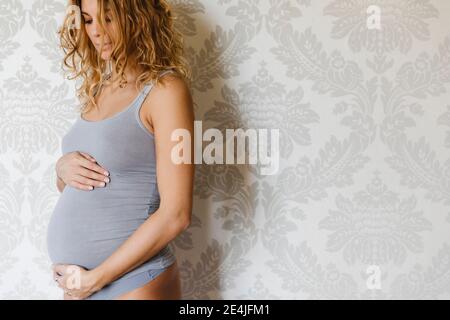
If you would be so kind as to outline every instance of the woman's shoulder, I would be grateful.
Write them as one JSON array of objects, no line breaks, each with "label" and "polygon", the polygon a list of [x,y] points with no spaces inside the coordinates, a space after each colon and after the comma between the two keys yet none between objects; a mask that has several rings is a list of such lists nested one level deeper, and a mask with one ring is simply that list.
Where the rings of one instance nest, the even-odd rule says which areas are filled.
[{"label": "woman's shoulder", "polygon": [[154,114],[163,111],[169,112],[174,111],[178,108],[184,108],[188,105],[189,109],[192,105],[192,97],[190,89],[186,80],[181,76],[179,74],[170,72],[171,73],[166,73],[160,78],[160,82],[152,86],[147,98],[144,100],[143,105],[145,116],[150,119],[156,115]]},{"label": "woman's shoulder", "polygon": [[161,95],[163,96],[168,95],[175,96],[180,95],[184,95],[190,91],[187,81],[178,73],[170,70],[171,71],[166,71],[160,74],[158,83],[157,81],[151,91],[153,91],[153,95]]}]

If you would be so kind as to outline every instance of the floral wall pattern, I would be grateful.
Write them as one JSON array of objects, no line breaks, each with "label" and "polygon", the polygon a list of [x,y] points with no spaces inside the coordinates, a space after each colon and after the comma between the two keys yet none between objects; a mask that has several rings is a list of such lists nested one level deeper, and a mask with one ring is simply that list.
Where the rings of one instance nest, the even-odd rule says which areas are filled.
[{"label": "floral wall pattern", "polygon": [[[449,299],[450,292],[450,1],[444,0],[171,0],[178,27],[185,36],[186,53],[193,70],[191,85],[197,120],[203,121],[203,128],[274,128],[280,130],[280,169],[276,175],[264,176],[256,165],[197,165],[193,217],[190,228],[171,243],[181,268],[183,295],[186,299],[347,299]],[[60,68],[62,55],[58,47],[56,31],[65,11],[65,0],[1,0],[0,12],[0,299],[61,299],[61,293],[53,281],[45,243],[47,223],[60,193],[56,190],[54,164],[61,154],[59,142],[76,118],[75,84],[64,78]],[[367,8],[372,5],[379,6],[381,15],[381,29],[369,29]],[[381,271],[380,287],[370,288],[368,267],[376,265]]]}]

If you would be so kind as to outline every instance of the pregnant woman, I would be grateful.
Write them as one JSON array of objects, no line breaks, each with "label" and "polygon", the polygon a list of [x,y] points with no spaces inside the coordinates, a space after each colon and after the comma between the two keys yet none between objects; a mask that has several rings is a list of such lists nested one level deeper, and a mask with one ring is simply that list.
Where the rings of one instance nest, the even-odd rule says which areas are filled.
[{"label": "pregnant woman", "polygon": [[[111,1],[73,0],[68,3],[82,16],[78,27],[73,27],[73,15],[68,14],[60,31],[61,43],[65,53],[64,64],[83,82],[77,94],[82,102],[81,113],[62,141],[62,156],[56,163],[57,187],[61,193],[49,223],[47,237],[48,252],[53,264],[53,275],[59,287],[64,290],[63,299],[181,299],[179,271],[176,260],[168,244],[189,226],[191,217],[194,169],[193,162],[177,164],[171,158],[172,148],[180,142],[171,140],[172,131],[185,128],[193,137],[193,101],[186,81],[188,70],[182,56],[182,39],[174,29],[170,10],[165,0],[133,0]],[[192,148],[186,152],[194,153]]]}]

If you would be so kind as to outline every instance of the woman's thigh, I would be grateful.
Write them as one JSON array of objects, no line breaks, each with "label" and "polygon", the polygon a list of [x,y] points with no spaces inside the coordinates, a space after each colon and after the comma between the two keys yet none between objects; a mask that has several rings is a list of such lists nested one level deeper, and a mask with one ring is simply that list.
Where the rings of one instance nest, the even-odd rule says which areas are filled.
[{"label": "woman's thigh", "polygon": [[115,298],[114,300],[176,300],[181,299],[181,285],[179,271],[178,266],[176,260],[170,267],[160,274],[155,278],[143,286],[126,293]]}]

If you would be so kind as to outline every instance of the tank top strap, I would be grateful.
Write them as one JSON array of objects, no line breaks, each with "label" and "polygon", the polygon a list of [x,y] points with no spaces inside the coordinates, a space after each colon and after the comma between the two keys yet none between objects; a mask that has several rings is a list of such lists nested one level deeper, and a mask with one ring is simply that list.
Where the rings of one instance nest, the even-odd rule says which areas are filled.
[{"label": "tank top strap", "polygon": [[[150,83],[145,85],[141,91],[133,106],[132,107],[134,110],[134,115],[139,125],[144,131],[148,131],[142,123],[139,113],[144,101],[149,93],[153,87],[153,82]],[[166,74],[174,71],[169,69],[159,74],[158,78]]]}]

